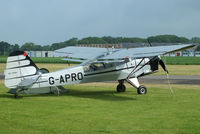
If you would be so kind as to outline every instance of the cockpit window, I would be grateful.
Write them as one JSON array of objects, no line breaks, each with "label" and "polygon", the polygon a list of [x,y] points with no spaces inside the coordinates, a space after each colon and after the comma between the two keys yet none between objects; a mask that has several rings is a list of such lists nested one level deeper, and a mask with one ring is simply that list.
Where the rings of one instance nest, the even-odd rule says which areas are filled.
[{"label": "cockpit window", "polygon": [[110,63],[92,63],[84,66],[84,72],[90,72],[97,71],[109,68],[113,67],[119,64],[119,63],[112,62]]}]

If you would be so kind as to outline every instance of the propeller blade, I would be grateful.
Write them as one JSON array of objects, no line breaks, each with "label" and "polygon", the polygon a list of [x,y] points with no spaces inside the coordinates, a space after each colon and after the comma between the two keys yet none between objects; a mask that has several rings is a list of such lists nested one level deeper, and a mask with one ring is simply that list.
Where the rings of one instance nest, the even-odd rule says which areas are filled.
[{"label": "propeller blade", "polygon": [[159,63],[163,69],[166,73],[166,77],[168,82],[170,92],[172,97],[173,97],[174,93],[173,88],[172,89],[169,77],[169,73],[164,62],[163,61],[160,56],[158,56],[159,62]]},{"label": "propeller blade", "polygon": [[167,69],[165,64],[161,58],[159,61],[159,63],[163,69],[167,74],[169,73]]},{"label": "propeller blade", "polygon": [[149,40],[148,38],[147,40],[149,44],[151,48],[152,46],[152,45],[150,41]]}]

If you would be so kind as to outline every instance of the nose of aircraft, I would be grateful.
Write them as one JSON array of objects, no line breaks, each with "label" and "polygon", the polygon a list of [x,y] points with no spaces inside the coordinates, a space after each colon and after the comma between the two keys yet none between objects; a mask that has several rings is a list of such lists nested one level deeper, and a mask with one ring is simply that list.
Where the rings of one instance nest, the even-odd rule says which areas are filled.
[{"label": "nose of aircraft", "polygon": [[167,69],[165,64],[161,58],[159,58],[159,63],[163,69],[167,74],[169,73]]}]

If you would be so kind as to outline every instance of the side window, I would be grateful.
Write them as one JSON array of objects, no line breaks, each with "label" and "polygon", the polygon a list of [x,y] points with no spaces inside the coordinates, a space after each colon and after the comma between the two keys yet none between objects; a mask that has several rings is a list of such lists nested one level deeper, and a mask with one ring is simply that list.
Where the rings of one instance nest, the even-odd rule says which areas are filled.
[{"label": "side window", "polygon": [[93,63],[95,64],[91,64],[84,66],[84,72],[89,72],[101,70],[106,68],[105,67],[104,63]]},{"label": "side window", "polygon": [[89,67],[90,66],[84,66],[83,68],[84,72],[90,72]]},{"label": "side window", "polygon": [[92,63],[85,66],[84,66],[83,70],[84,68],[84,72],[90,72],[97,71],[109,68],[111,68],[118,65],[123,64],[121,63],[109,62],[111,63]]}]

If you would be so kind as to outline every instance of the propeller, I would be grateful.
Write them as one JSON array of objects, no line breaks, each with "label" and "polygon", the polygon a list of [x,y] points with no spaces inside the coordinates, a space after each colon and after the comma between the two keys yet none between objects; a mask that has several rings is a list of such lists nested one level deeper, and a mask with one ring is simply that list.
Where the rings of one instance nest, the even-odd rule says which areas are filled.
[{"label": "propeller", "polygon": [[174,93],[173,89],[170,82],[169,73],[164,62],[163,61],[160,57],[159,55],[158,57],[159,61],[158,61],[160,65],[166,73],[166,76],[169,87],[170,92],[172,97],[173,97]]},{"label": "propeller", "polygon": [[[158,61],[160,65],[166,73],[166,75],[168,82],[169,87],[172,98],[174,94],[174,93],[173,89],[172,89],[169,77],[169,73],[164,62],[163,61],[160,56],[157,56],[158,60]],[[147,41],[150,47],[152,47],[152,45],[150,41],[149,40],[148,38]]]},{"label": "propeller", "polygon": [[159,63],[160,65],[166,73],[166,75],[169,87],[170,92],[172,97],[173,97],[174,93],[174,92],[171,85],[169,75],[169,73],[164,62],[163,61],[160,57],[158,57],[159,59]]},{"label": "propeller", "polygon": [[165,64],[161,58],[159,58],[159,63],[160,65],[167,74],[169,73],[167,69]]},{"label": "propeller", "polygon": [[[160,57],[158,57],[159,59],[159,63],[163,69],[167,74],[169,73],[164,62],[163,61]],[[152,45],[149,39],[147,39],[147,41],[150,47],[152,47]]]},{"label": "propeller", "polygon": [[149,44],[151,48],[152,46],[152,45],[150,41],[149,40],[148,38],[147,40]]}]

